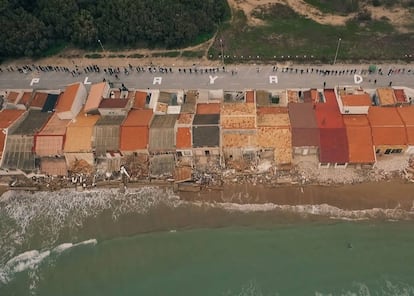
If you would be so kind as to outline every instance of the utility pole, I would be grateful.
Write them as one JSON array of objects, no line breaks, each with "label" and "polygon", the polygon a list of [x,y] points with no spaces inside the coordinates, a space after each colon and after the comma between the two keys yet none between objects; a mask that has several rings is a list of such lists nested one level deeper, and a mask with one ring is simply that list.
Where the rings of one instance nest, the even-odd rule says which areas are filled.
[{"label": "utility pole", "polygon": [[340,39],[339,37],[335,56],[333,63],[333,65],[335,65],[337,58],[338,54],[341,41],[341,37]]},{"label": "utility pole", "polygon": [[104,48],[100,39],[97,40],[100,45],[100,46],[102,50],[102,52],[105,52]]}]

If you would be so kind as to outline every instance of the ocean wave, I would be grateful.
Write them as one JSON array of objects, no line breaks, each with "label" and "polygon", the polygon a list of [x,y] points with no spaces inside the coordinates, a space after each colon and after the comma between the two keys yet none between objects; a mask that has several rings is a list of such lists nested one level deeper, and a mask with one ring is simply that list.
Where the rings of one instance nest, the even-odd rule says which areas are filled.
[{"label": "ocean wave", "polygon": [[395,281],[385,280],[385,281],[377,283],[378,287],[369,286],[364,283],[355,282],[349,290],[344,290],[340,292],[328,292],[326,293],[317,291],[313,294],[316,296],[368,296],[372,295],[393,296],[407,296],[414,295],[414,287],[406,283],[399,281]]},{"label": "ocean wave", "polygon": [[[328,217],[332,219],[358,221],[363,220],[384,218],[382,219],[397,220],[410,220],[414,219],[414,210],[407,211],[399,208],[393,209],[386,209],[378,208],[359,210],[346,210],[326,204],[314,205],[280,205],[271,203],[257,204],[218,203],[210,203],[208,206],[220,208],[230,211],[245,212],[245,213],[256,212],[274,211],[276,210],[291,213],[296,213],[303,216],[314,215]],[[206,203],[196,202],[192,204],[199,206],[206,206]]]},{"label": "ocean wave", "polygon": [[[220,209],[231,212],[239,212],[244,213],[266,211],[276,211],[297,214],[301,217],[305,218],[317,215],[332,219],[358,221],[368,219],[401,220],[414,220],[414,209],[407,211],[398,208],[392,209],[345,210],[327,204],[315,205],[280,205],[271,203],[259,204],[242,204],[226,202],[222,203],[194,202],[180,200],[178,196],[169,188],[162,188],[154,186],[144,186],[144,187],[128,189],[126,193],[120,194],[117,189],[99,189],[82,192],[77,192],[73,190],[64,190],[53,192],[37,192],[33,193],[21,191],[10,191],[3,194],[0,199],[0,246],[0,266],[19,253],[25,251],[22,246],[26,245],[34,239],[42,242],[34,248],[41,249],[48,249],[55,245],[62,229],[80,229],[87,219],[95,217],[104,212],[110,214],[113,221],[117,221],[122,216],[128,214],[146,214],[152,209],[162,204],[172,208],[177,208],[183,206],[190,207],[194,206],[215,209]],[[70,244],[62,244],[55,252],[63,251],[74,246]]]},{"label": "ocean wave", "polygon": [[[36,271],[40,265],[44,262],[44,260],[54,254],[58,255],[72,248],[80,246],[93,245],[97,244],[97,239],[90,239],[81,242],[75,243],[64,243],[57,246],[51,249],[39,251],[40,250],[33,250],[27,251],[12,258],[8,261],[6,263],[4,266],[0,267],[0,283],[4,285],[8,283],[19,273],[28,271],[31,279],[37,278]],[[35,283],[31,283],[31,287],[35,287]]]},{"label": "ocean wave", "polygon": [[152,208],[162,203],[172,206],[179,199],[171,190],[155,187],[142,187],[130,190],[124,194],[119,194],[118,189],[98,189],[90,191],[78,192],[71,190],[64,190],[53,192],[37,192],[33,193],[22,191],[10,191],[3,194],[0,200],[0,237],[5,238],[0,244],[0,265],[19,252],[22,252],[21,247],[35,236],[41,234],[42,243],[39,248],[47,248],[53,246],[56,242],[62,229],[80,229],[87,218],[95,217],[107,210],[112,214],[112,218],[115,222],[119,217],[128,213],[146,213]]}]

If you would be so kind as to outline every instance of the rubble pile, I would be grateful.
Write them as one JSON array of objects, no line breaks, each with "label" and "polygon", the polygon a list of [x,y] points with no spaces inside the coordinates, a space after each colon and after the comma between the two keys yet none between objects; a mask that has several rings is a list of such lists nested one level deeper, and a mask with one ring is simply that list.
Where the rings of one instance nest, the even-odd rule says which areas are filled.
[{"label": "rubble pile", "polygon": [[75,160],[70,167],[69,170],[70,173],[75,175],[79,174],[88,175],[86,176],[93,174],[94,170],[93,166],[89,164],[84,160],[82,159],[78,160]]},{"label": "rubble pile", "polygon": [[125,156],[122,162],[122,165],[125,165],[126,168],[131,177],[131,181],[134,181],[149,177],[148,176],[149,174],[148,168],[149,166],[149,159],[148,155],[140,154],[136,154],[138,155],[129,155]]}]

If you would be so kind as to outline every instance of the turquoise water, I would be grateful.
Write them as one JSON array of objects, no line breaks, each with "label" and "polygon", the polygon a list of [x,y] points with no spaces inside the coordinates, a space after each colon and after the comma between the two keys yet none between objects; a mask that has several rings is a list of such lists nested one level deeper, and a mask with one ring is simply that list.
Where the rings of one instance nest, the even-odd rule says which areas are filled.
[{"label": "turquoise water", "polygon": [[0,286],[0,295],[217,295],[414,295],[414,225],[410,222],[331,222],[327,221],[256,227],[230,227],[207,229],[197,229],[159,232],[116,238],[100,241],[89,241],[76,245],[65,244],[36,254],[39,259],[37,264],[15,274],[6,285]]}]

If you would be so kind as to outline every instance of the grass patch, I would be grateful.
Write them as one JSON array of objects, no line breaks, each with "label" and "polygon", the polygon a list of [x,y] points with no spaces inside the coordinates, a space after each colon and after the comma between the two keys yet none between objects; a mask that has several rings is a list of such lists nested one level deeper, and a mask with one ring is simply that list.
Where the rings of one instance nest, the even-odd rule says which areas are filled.
[{"label": "grass patch", "polygon": [[341,43],[338,55],[338,60],[376,60],[389,59],[393,60],[401,58],[409,48],[414,48],[414,34],[406,33],[407,34],[398,33],[386,20],[376,21],[369,20],[365,21],[351,20],[344,26],[332,26],[320,24],[295,13],[291,8],[280,4],[274,4],[268,9],[256,11],[253,13],[265,21],[267,25],[250,27],[242,10],[234,13],[234,21],[228,28],[224,28],[215,41],[209,52],[213,59],[220,59],[221,48],[220,39],[222,37],[224,55],[238,61],[255,60],[277,60],[295,57],[307,59],[313,55],[313,60],[332,62],[334,57],[339,38],[341,38]]},{"label": "grass patch", "polygon": [[178,51],[169,51],[167,52],[162,52],[152,53],[152,56],[155,57],[176,57],[180,56],[180,52]]},{"label": "grass patch", "polygon": [[129,55],[126,57],[131,58],[144,58],[145,56],[146,55],[136,53],[134,54]]},{"label": "grass patch", "polygon": [[181,55],[182,57],[191,58],[202,58],[204,55],[204,51],[183,51]]},{"label": "grass patch", "polygon": [[93,53],[89,54],[85,54],[85,58],[96,59],[103,58],[104,56],[102,54],[98,53]]}]

